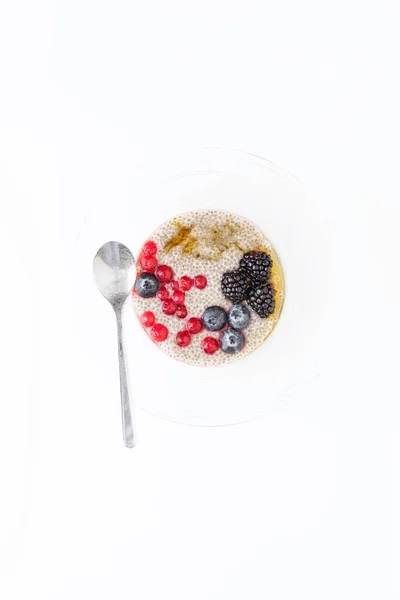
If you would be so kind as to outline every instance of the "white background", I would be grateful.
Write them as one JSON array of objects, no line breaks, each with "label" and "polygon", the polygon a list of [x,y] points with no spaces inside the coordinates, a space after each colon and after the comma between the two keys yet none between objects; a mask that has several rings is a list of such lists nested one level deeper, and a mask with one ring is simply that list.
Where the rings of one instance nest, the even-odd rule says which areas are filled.
[{"label": "white background", "polygon": [[[0,125],[1,277],[0,518],[0,596],[6,600],[41,600],[134,598],[139,600],[308,599],[400,598],[400,399],[398,378],[399,138],[398,18],[396,2],[380,1],[190,1],[1,0],[0,5]],[[71,259],[73,243],[90,210],[122,197],[128,200],[135,166],[164,149],[204,145],[238,148],[269,158],[318,191],[328,210],[335,247],[334,304],[324,352],[307,381],[272,414],[242,425],[216,428],[189,428],[140,413],[140,444],[129,453],[121,443],[115,363],[107,375],[97,373],[70,306],[77,297]]]}]

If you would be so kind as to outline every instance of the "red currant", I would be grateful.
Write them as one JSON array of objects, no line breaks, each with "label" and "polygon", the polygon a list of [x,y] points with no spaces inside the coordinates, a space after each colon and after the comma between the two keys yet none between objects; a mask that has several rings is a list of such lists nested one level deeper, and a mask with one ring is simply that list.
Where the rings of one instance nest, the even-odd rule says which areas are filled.
[{"label": "red currant", "polygon": [[207,278],[203,275],[197,275],[194,279],[194,284],[196,288],[200,289],[204,289],[207,285]]},{"label": "red currant", "polygon": [[157,267],[156,271],[156,275],[160,282],[164,283],[168,283],[172,280],[173,276],[173,272],[172,268],[167,265],[161,265]]},{"label": "red currant", "polygon": [[146,311],[141,315],[140,320],[141,322],[144,327],[150,327],[154,325],[155,321],[155,316],[153,312],[149,311]]},{"label": "red currant", "polygon": [[150,240],[144,244],[142,251],[144,255],[149,256],[153,256],[157,254],[157,250],[158,250],[157,246],[154,241]]},{"label": "red currant", "polygon": [[177,307],[174,301],[170,299],[166,299],[162,304],[162,309],[163,313],[167,315],[172,315],[176,313]]},{"label": "red currant", "polygon": [[208,337],[204,338],[201,344],[202,347],[205,353],[210,354],[212,354],[216,352],[219,348],[219,343],[217,339],[212,337]]},{"label": "red currant", "polygon": [[185,305],[178,305],[176,312],[176,316],[181,319],[184,319],[187,315],[187,309]]},{"label": "red currant", "polygon": [[181,331],[176,334],[176,344],[181,347],[185,347],[189,345],[191,341],[191,335],[186,331]]},{"label": "red currant", "polygon": [[179,281],[180,289],[184,291],[189,291],[192,287],[194,283],[193,279],[187,276],[184,276],[179,279]]},{"label": "red currant", "polygon": [[179,290],[179,285],[178,281],[174,280],[173,279],[170,283],[170,286],[173,291],[175,291]]},{"label": "red currant", "polygon": [[162,301],[167,300],[169,297],[169,293],[165,286],[161,286],[158,291],[157,293],[157,297]]},{"label": "red currant", "polygon": [[153,325],[150,331],[150,334],[153,340],[157,342],[161,342],[167,339],[169,333],[168,329],[165,325],[158,323],[154,325]]},{"label": "red currant", "polygon": [[144,271],[149,272],[153,272],[156,268],[158,263],[156,258],[153,256],[146,256],[146,255],[141,258],[141,263],[140,263]]},{"label": "red currant", "polygon": [[172,297],[173,301],[177,304],[183,304],[185,300],[185,293],[181,291],[178,290],[173,292]]},{"label": "red currant", "polygon": [[201,332],[203,328],[203,325],[201,319],[194,317],[192,317],[187,321],[186,326],[187,331],[192,334],[196,334]]}]

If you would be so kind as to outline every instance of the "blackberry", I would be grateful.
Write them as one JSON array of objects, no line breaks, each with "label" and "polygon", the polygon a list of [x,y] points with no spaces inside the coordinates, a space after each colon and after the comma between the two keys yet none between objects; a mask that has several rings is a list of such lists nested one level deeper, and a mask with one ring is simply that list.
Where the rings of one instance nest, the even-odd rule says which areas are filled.
[{"label": "blackberry", "polygon": [[246,274],[248,278],[250,278],[253,283],[265,283],[269,278],[273,262],[271,258],[267,253],[258,251],[253,251],[245,254],[240,261],[240,267]]},{"label": "blackberry", "polygon": [[265,284],[250,288],[247,293],[247,301],[250,306],[260,317],[265,318],[272,314],[275,309],[275,300],[274,298],[276,291],[271,283],[267,283]]},{"label": "blackberry", "polygon": [[224,273],[222,277],[221,284],[222,293],[223,293],[225,297],[235,304],[238,304],[244,300],[246,291],[248,287],[248,283],[246,274],[241,269],[233,271]]}]

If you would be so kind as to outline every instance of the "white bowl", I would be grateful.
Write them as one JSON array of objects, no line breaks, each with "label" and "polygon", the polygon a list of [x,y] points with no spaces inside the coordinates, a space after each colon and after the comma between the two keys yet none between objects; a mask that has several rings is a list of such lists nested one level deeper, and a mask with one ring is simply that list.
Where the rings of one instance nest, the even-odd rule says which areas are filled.
[{"label": "white bowl", "polygon": [[[130,367],[135,397],[139,406],[150,413],[185,424],[205,426],[225,425],[246,421],[273,409],[289,392],[292,396],[317,354],[319,325],[327,302],[329,283],[329,243],[326,224],[317,201],[300,182],[262,158],[241,152],[212,148],[202,148],[162,157],[140,168],[133,179],[131,197],[128,201],[112,198],[108,206],[98,208],[87,218],[77,239],[75,247],[82,285],[87,287],[91,281],[91,263],[96,250],[106,241],[117,240],[127,245],[136,256],[141,245],[158,225],[180,213],[192,210],[213,208],[237,213],[254,222],[265,234],[279,255],[285,275],[285,301],[281,317],[273,333],[259,349],[233,364],[210,368],[192,366],[172,360],[150,342],[133,315],[133,309],[127,311],[126,329],[130,352]],[[95,335],[101,348],[101,332],[107,317],[105,304],[93,286],[93,305],[85,319],[88,337]],[[106,366],[99,368],[99,377],[106,376]]]}]

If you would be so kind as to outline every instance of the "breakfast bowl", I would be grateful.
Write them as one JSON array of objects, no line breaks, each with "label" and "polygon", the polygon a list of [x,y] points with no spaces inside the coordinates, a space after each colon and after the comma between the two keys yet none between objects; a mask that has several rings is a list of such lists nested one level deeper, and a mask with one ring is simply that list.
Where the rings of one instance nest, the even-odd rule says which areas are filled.
[{"label": "breakfast bowl", "polygon": [[[129,194],[112,200],[107,206],[96,206],[83,225],[75,245],[75,253],[80,263],[82,282],[87,272],[89,258],[105,240],[118,239],[134,253],[137,266],[136,283],[126,309],[126,330],[134,392],[137,405],[148,413],[184,424],[203,426],[217,426],[244,422],[271,411],[302,385],[318,355],[321,329],[329,295],[329,243],[325,218],[315,195],[294,177],[262,158],[241,152],[211,147],[161,155],[137,169],[130,183]],[[97,339],[99,315],[102,309],[93,295],[93,306],[87,312],[84,326],[89,337],[96,328]],[[103,372],[101,351],[96,349],[100,376]]]}]

